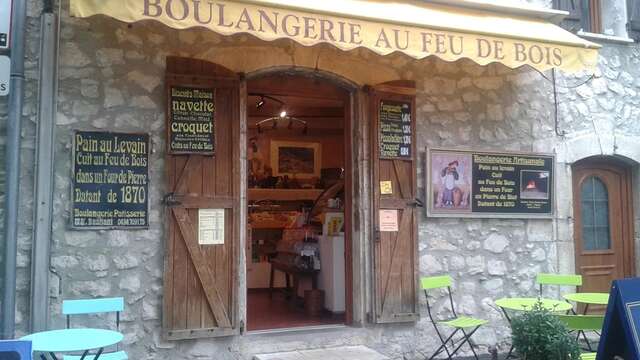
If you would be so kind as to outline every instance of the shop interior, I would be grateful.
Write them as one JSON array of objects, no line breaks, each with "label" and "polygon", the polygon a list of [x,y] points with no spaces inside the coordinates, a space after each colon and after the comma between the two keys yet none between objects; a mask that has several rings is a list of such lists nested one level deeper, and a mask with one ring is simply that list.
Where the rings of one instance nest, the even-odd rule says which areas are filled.
[{"label": "shop interior", "polygon": [[345,109],[348,102],[339,89],[325,81],[301,76],[272,75],[248,81],[247,132],[248,183],[247,276],[247,330],[255,331],[341,324],[345,323],[346,289],[345,275],[348,268],[345,264],[345,170],[347,165],[345,159]]}]

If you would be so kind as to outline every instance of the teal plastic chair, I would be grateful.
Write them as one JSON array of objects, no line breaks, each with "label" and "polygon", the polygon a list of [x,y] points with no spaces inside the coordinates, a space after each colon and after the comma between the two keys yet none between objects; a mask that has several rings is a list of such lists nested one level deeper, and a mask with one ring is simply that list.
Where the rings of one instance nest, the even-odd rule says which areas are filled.
[{"label": "teal plastic chair", "polygon": [[[119,332],[120,318],[120,314],[124,309],[124,300],[121,296],[116,298],[85,299],[77,300],[64,300],[62,306],[62,311],[66,318],[67,328],[71,328],[71,315],[83,315],[116,312],[116,327]],[[118,351],[117,346],[115,352],[105,352],[100,355],[100,360],[128,360],[128,355],[123,351]],[[63,360],[82,360],[82,356],[74,355],[65,355]]]},{"label": "teal plastic chair", "polygon": [[[430,319],[442,344],[429,359],[430,360],[444,351],[450,360],[466,342],[468,344],[476,359],[479,360],[474,348],[470,340],[472,335],[483,325],[489,322],[485,320],[477,319],[471,317],[459,316],[456,313],[451,288],[452,284],[452,280],[450,276],[437,276],[433,277],[425,277],[421,278],[421,285],[426,297],[426,301],[428,313]],[[428,291],[443,288],[447,289],[449,299],[451,306],[453,318],[446,320],[436,320],[432,313]],[[459,332],[463,333],[463,339],[457,347],[451,352],[446,344]],[[438,326],[439,324],[453,328],[455,330],[445,339],[441,331]]]},{"label": "teal plastic chair", "polygon": [[539,293],[542,297],[543,286],[547,285],[566,286],[574,286],[578,289],[583,283],[581,275],[571,274],[557,274],[541,273],[537,275],[536,281],[539,286]]},{"label": "teal plastic chair", "polygon": [[32,360],[32,345],[31,341],[17,340],[0,340],[0,360]]},{"label": "teal plastic chair", "polygon": [[585,333],[587,331],[598,332],[602,330],[604,322],[604,315],[556,315],[567,327],[571,331],[577,333],[576,338],[578,340],[581,334],[590,352],[594,351]]}]

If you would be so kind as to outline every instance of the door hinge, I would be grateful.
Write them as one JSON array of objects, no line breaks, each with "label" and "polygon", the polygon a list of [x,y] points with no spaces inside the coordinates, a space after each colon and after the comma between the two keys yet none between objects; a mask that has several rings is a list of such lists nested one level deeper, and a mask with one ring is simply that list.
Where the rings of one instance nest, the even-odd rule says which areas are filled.
[{"label": "door hinge", "polygon": [[420,199],[416,198],[415,199],[408,202],[407,201],[407,206],[423,208],[424,207],[424,203]]},{"label": "door hinge", "polygon": [[380,242],[381,237],[380,230],[379,226],[376,226],[374,230],[374,238],[375,242]]},{"label": "door hinge", "polygon": [[182,203],[175,198],[175,193],[171,192],[171,193],[166,194],[163,198],[162,202],[165,206],[170,207],[176,207],[181,205]]}]

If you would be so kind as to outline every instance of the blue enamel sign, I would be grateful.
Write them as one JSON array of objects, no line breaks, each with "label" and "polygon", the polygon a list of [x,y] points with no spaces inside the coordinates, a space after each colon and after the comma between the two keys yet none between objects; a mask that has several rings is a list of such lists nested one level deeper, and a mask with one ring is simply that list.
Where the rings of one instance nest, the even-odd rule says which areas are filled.
[{"label": "blue enamel sign", "polygon": [[632,279],[617,280],[613,282],[598,351],[596,360],[625,359],[623,360],[640,359],[640,278],[634,278]]}]

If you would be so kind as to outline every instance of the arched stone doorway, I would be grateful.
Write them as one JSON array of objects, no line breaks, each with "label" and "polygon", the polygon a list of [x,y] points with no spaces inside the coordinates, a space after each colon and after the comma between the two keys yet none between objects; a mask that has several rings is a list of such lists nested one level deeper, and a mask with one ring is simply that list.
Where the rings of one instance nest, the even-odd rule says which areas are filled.
[{"label": "arched stone doorway", "polygon": [[[353,261],[354,248],[359,249],[359,242],[354,235],[361,233],[354,227],[356,213],[354,205],[364,198],[358,194],[360,187],[354,185],[360,170],[356,164],[357,148],[362,145],[353,134],[356,121],[353,105],[358,95],[358,87],[353,83],[338,76],[313,69],[275,67],[257,71],[247,75],[245,83],[246,101],[246,120],[243,125],[241,141],[246,143],[247,188],[246,205],[248,209],[246,247],[246,317],[248,330],[265,330],[306,326],[354,323],[354,293],[361,291],[353,286],[358,261]],[[316,206],[317,193],[322,194],[327,187],[315,184],[316,180],[326,181],[327,174],[342,169],[344,189],[333,195],[343,200],[337,212],[344,214],[344,235],[334,251],[343,252],[332,276],[337,281],[332,290],[323,289],[333,294],[324,296],[326,308],[332,311],[331,318],[305,317],[299,302],[296,306],[295,299],[304,294],[304,287],[326,287],[327,269],[318,272],[318,276],[288,271],[286,266],[274,268],[273,264],[283,261],[283,242],[297,233],[294,229],[264,228],[271,225],[258,224],[256,220],[264,214],[277,213],[279,209],[288,210]],[[293,183],[268,184],[268,176],[283,178],[279,163],[275,159],[282,144],[304,152],[313,148],[314,156],[320,155],[314,175],[294,174]],[[287,299],[290,306],[286,308],[273,290],[280,287],[289,289]],[[260,306],[271,308],[271,317],[260,316]]]}]

